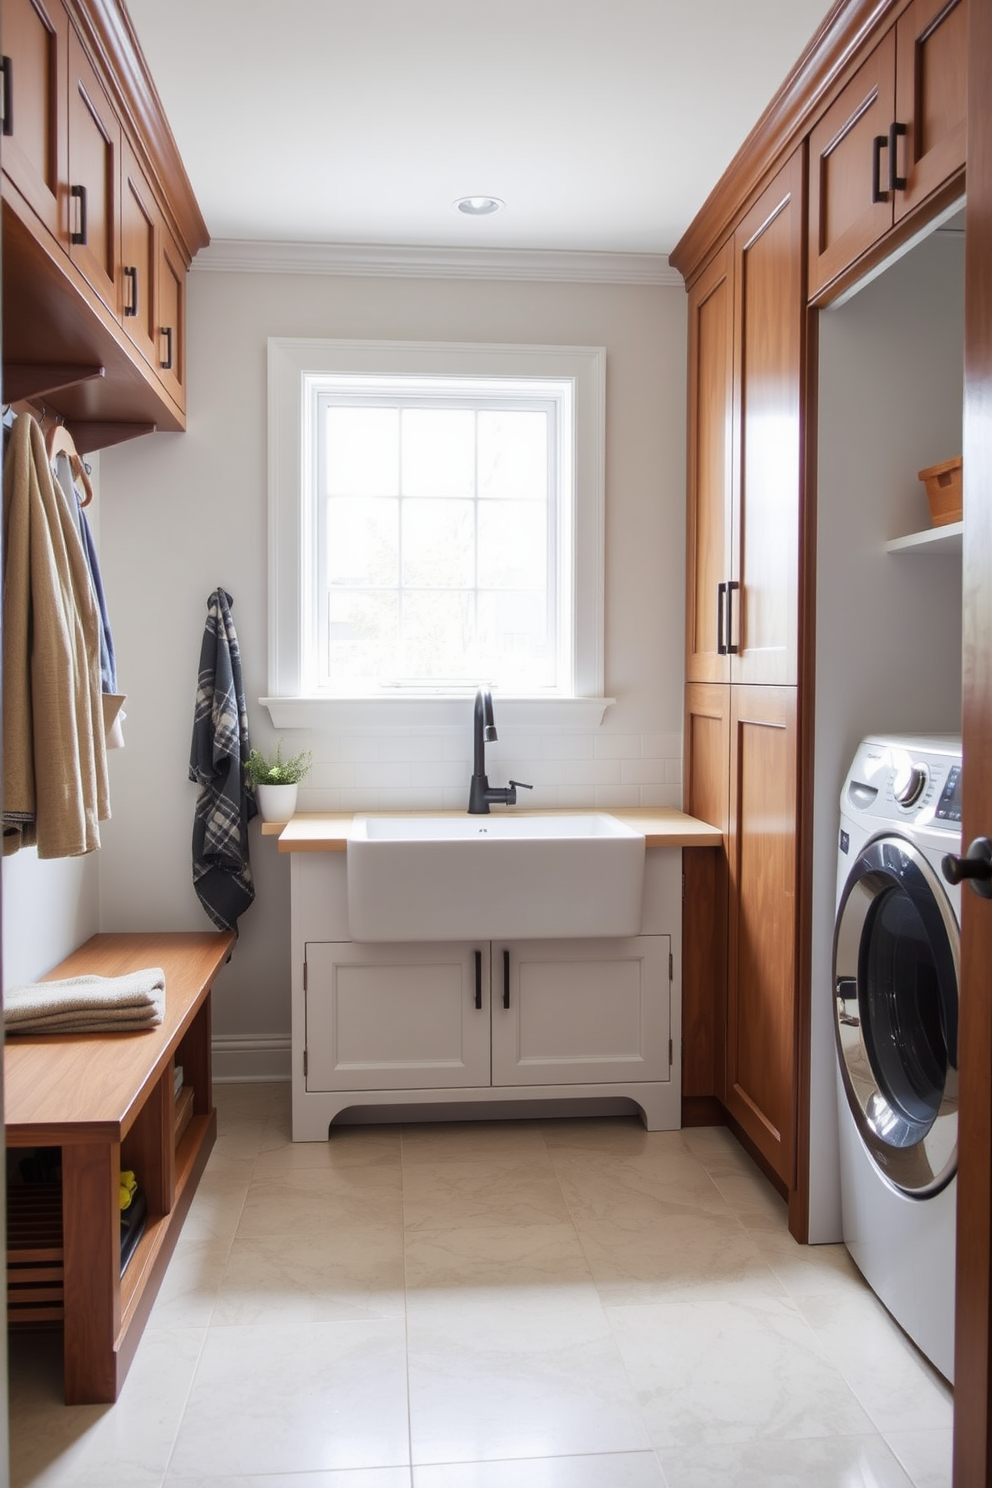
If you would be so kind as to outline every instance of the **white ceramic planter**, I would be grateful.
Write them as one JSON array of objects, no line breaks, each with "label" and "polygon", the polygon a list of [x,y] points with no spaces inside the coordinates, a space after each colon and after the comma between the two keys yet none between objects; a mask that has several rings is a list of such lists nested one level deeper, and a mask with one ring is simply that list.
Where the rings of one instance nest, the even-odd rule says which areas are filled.
[{"label": "white ceramic planter", "polygon": [[296,806],[298,786],[295,782],[290,784],[258,784],[255,788],[256,797],[262,819],[268,822],[287,822],[293,814]]}]

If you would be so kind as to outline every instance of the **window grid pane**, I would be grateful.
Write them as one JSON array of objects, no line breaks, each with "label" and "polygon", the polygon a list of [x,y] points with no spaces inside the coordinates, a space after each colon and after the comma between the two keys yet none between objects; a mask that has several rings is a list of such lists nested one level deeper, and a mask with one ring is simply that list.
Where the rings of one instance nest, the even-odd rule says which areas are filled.
[{"label": "window grid pane", "polygon": [[317,687],[360,692],[404,685],[474,685],[481,680],[524,691],[546,690],[555,686],[557,657],[555,406],[552,399],[511,407],[486,399],[410,399],[324,395],[323,441],[315,454],[322,500],[315,580]]}]

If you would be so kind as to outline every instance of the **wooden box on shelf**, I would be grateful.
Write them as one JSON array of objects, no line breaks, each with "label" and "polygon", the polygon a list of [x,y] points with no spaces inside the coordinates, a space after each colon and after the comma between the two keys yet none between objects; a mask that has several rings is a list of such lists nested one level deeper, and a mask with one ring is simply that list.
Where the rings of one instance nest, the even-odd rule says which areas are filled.
[{"label": "wooden box on shelf", "polygon": [[919,470],[918,477],[925,485],[933,526],[942,526],[962,520],[963,508],[963,460],[959,457]]}]

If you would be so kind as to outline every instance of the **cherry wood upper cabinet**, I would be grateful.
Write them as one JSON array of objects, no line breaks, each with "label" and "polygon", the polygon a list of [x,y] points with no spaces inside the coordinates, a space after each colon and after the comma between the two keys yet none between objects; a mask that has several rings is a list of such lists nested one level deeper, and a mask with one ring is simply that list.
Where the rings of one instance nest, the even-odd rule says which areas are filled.
[{"label": "cherry wood upper cabinet", "polygon": [[118,272],[120,245],[120,168],[122,141],[120,123],[104,87],[85,52],[73,27],[69,34],[69,253],[90,285],[116,317],[120,314]]},{"label": "cherry wood upper cabinet", "polygon": [[805,311],[803,260],[804,244],[803,151],[794,153],[749,210],[734,235],[735,346],[736,350],[733,429],[734,471],[733,562],[727,592],[726,638],[732,683],[794,684],[797,679],[799,546],[801,491],[800,397]]},{"label": "cherry wood upper cabinet", "polygon": [[913,0],[814,126],[810,136],[809,293],[812,300],[936,191],[962,174],[965,158],[967,31],[967,0]]},{"label": "cherry wood upper cabinet", "polygon": [[796,899],[797,883],[796,818],[797,728],[796,689],[775,687],[731,687],[730,691],[729,890],[729,927],[725,1106],[784,1184],[791,1189],[795,1183],[797,1090],[796,1027]]},{"label": "cherry wood upper cabinet", "polygon": [[2,41],[6,65],[6,115],[2,151],[3,172],[54,239],[68,248],[67,217],[64,188],[67,177],[67,82],[69,22],[60,0],[4,0]]},{"label": "cherry wood upper cabinet", "polygon": [[690,681],[729,681],[730,663],[724,632],[727,584],[732,575],[734,340],[734,243],[729,240],[690,290],[688,304],[689,326],[688,414],[687,573],[686,677]]},{"label": "cherry wood upper cabinet", "polygon": [[158,225],[160,214],[151,189],[130,145],[125,140],[123,152],[121,203],[121,312],[123,326],[136,347],[150,363],[154,363],[157,343],[157,324],[156,287],[158,268]]},{"label": "cherry wood upper cabinet", "polygon": [[156,280],[156,367],[163,383],[180,405],[185,407],[185,334],[186,304],[186,264],[172,235],[162,221],[159,228]]}]

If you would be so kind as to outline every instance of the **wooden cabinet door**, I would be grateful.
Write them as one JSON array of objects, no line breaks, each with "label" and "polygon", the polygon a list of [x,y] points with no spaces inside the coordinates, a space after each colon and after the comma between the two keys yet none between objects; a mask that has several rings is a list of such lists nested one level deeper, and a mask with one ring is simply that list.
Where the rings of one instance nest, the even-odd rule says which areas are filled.
[{"label": "wooden cabinet door", "polygon": [[68,171],[66,112],[69,23],[60,0],[4,0],[2,45],[4,55],[9,61],[6,123],[2,146],[2,171],[51,234],[65,248],[67,244],[64,198]]},{"label": "wooden cabinet door", "polygon": [[898,220],[948,180],[965,169],[967,90],[967,0],[913,0],[896,25],[896,119],[907,131],[898,141],[898,170],[906,185],[894,195],[894,218]]},{"label": "wooden cabinet door", "polygon": [[794,684],[798,675],[798,598],[801,467],[800,399],[805,313],[803,248],[804,216],[802,150],[797,150],[756,202],[735,232],[735,339],[737,360],[733,437],[735,454],[733,579],[739,587],[731,591],[732,613],[728,623],[732,683]]},{"label": "wooden cabinet door", "polygon": [[[684,877],[682,959],[682,1095],[687,1099],[724,1096],[725,1084],[728,882],[725,849],[690,849],[682,854]],[[685,775],[683,796],[686,812],[728,832],[730,763],[730,686],[690,683],[685,694],[684,749]]]},{"label": "wooden cabinet door", "polygon": [[[809,142],[809,232],[808,255],[809,293],[811,299],[884,234],[893,223],[893,193],[889,191],[889,128],[895,118],[895,36],[889,31],[812,130]],[[877,174],[879,190],[873,193],[873,169]]]},{"label": "wooden cabinet door", "polygon": [[121,305],[122,323],[132,342],[150,364],[154,366],[158,342],[157,287],[156,283],[158,260],[157,225],[159,210],[150,188],[129,144],[123,143],[123,161],[121,195]]},{"label": "wooden cabinet door", "polygon": [[652,1082],[671,1079],[671,937],[662,935],[619,939],[494,943],[492,950],[492,1082],[494,1086]]},{"label": "wooden cabinet door", "polygon": [[[305,955],[307,1091],[410,1089],[489,1086],[490,1080],[489,948],[440,944],[401,945],[307,942]],[[480,1006],[476,1006],[476,955],[481,956]]]},{"label": "wooden cabinet door", "polygon": [[729,657],[722,629],[726,585],[731,579],[731,563],[734,342],[733,243],[729,240],[688,292],[688,443],[686,676],[688,681],[716,682],[729,680]]},{"label": "wooden cabinet door", "polygon": [[68,210],[70,255],[84,277],[115,317],[120,318],[120,287],[118,281],[121,129],[112,105],[73,28],[69,31],[69,189]]},{"label": "wooden cabinet door", "polygon": [[185,298],[187,265],[172,234],[160,220],[158,238],[156,352],[153,363],[162,382],[181,409],[185,410]]},{"label": "wooden cabinet door", "polygon": [[794,1187],[797,1059],[796,1048],[796,816],[797,718],[794,688],[732,688],[729,859],[730,887],[726,1107],[777,1174],[790,1187]]}]

